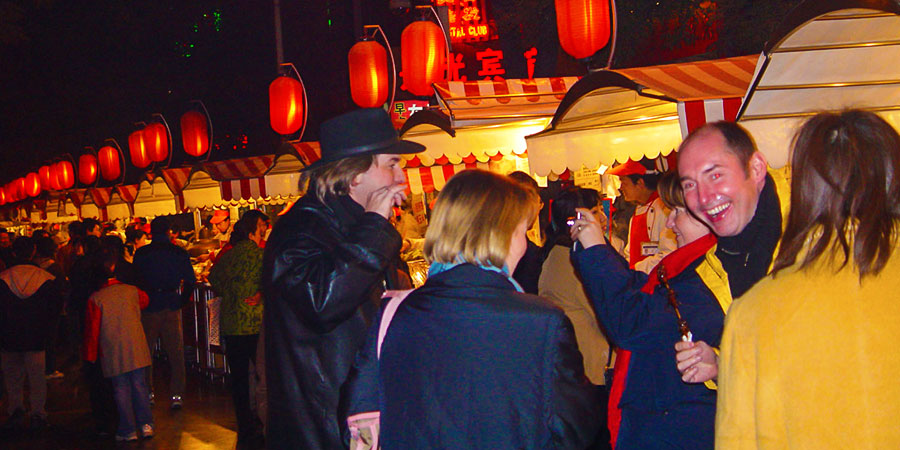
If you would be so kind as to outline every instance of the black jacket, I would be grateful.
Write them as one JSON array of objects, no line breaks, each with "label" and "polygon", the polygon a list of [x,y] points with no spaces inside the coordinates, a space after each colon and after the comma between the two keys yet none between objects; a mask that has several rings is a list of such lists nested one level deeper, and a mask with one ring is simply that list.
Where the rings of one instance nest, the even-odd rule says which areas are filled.
[{"label": "black jacket", "polygon": [[267,449],[333,449],[342,447],[337,416],[339,390],[347,375],[356,353],[364,341],[367,328],[378,309],[385,284],[395,288],[397,263],[401,244],[401,237],[386,219],[376,213],[367,213],[349,197],[328,197],[325,205],[311,194],[301,199],[276,224],[266,245],[263,270],[264,322],[268,398]]},{"label": "black jacket", "polygon": [[378,324],[373,326],[345,387],[345,415],[381,410],[381,449],[585,449],[601,426],[593,386],[587,381],[571,324],[563,312],[540,297],[516,292],[508,279],[499,273],[464,264],[430,277],[424,285],[409,295],[397,311],[385,337],[380,362],[375,357]]},{"label": "black jacket", "polygon": [[[189,256],[186,250],[170,242],[166,235],[154,235],[151,243],[142,247],[135,252],[133,263],[133,270],[137,275],[138,287],[146,292],[150,299],[149,305],[144,309],[143,313],[157,312],[167,310],[178,310],[190,300],[196,280]],[[177,292],[182,288],[181,295]]]},{"label": "black jacket", "polygon": [[47,347],[55,328],[48,325],[55,323],[61,309],[63,300],[58,283],[50,273],[31,264],[19,264],[0,273],[0,350],[11,352],[44,351]]}]

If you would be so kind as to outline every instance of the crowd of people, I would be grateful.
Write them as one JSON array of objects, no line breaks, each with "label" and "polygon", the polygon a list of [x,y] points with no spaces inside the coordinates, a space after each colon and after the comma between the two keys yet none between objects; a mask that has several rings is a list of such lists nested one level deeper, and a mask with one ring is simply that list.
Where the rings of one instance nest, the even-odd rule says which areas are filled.
[{"label": "crowd of people", "polygon": [[[900,216],[900,134],[877,114],[857,110],[817,114],[802,124],[792,144],[790,187],[773,176],[749,133],[736,123],[714,122],[694,130],[680,145],[674,169],[647,160],[629,161],[612,168],[624,200],[636,206],[623,240],[616,235],[596,190],[570,186],[549,198],[527,174],[504,175],[467,169],[449,180],[434,203],[421,251],[430,264],[425,284],[415,289],[399,256],[406,243],[393,223],[394,209],[407,201],[399,155],[424,151],[424,146],[399,139],[384,110],[360,109],[324,122],[320,132],[322,158],[302,171],[309,191],[272,226],[262,211],[250,210],[231,226],[226,212],[210,217],[208,234],[228,243],[214,255],[207,279],[221,299],[221,332],[229,365],[239,444],[277,449],[462,448],[518,449],[797,448],[886,448],[900,445],[900,430],[890,422],[900,411],[900,357],[891,347],[900,339],[900,306],[889,293],[900,286],[897,248]],[[73,317],[91,385],[92,408],[99,427],[126,441],[153,436],[151,347],[159,339],[172,367],[166,395],[172,408],[181,408],[185,373],[181,312],[197,280],[186,251],[173,243],[172,225],[162,216],[143,229],[128,229],[124,238],[103,235],[102,225],[90,219],[69,225],[70,241],[59,249],[51,236],[17,237],[0,231],[0,344],[9,426],[46,427],[45,375],[52,374],[60,320]],[[30,411],[24,411],[23,380],[29,380]]]}]

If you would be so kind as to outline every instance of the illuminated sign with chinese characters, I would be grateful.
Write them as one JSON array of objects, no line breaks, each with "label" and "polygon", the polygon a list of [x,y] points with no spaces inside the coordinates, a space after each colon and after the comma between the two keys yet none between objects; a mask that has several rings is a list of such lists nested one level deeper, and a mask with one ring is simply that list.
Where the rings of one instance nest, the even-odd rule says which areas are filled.
[{"label": "illuminated sign with chinese characters", "polygon": [[449,30],[451,42],[455,43],[464,42],[481,42],[497,38],[486,15],[485,0],[434,0],[434,6],[447,6],[449,18]]}]

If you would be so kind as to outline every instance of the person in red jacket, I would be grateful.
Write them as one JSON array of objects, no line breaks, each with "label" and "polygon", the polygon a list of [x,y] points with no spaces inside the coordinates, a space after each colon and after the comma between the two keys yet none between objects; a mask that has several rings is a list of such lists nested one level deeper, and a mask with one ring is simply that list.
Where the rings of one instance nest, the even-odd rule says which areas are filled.
[{"label": "person in red jacket", "polygon": [[94,362],[100,360],[104,377],[111,378],[119,419],[116,435],[116,441],[137,441],[138,423],[142,437],[147,438],[154,436],[153,421],[149,400],[149,391],[146,381],[146,370],[151,364],[150,354],[141,322],[141,309],[146,308],[149,303],[148,295],[134,286],[122,283],[113,276],[119,256],[116,252],[105,250],[102,254],[102,267],[108,278],[107,282],[97,291],[90,296],[87,306],[83,352],[84,360]]}]

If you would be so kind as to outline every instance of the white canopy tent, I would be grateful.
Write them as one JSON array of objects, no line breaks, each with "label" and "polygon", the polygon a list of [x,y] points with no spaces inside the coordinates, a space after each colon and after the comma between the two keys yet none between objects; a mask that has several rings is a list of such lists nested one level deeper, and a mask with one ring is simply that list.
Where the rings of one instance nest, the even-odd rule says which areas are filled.
[{"label": "white canopy tent", "polygon": [[614,163],[666,155],[673,151],[688,132],[708,121],[721,120],[734,120],[755,68],[757,56],[746,56],[725,59],[639,68],[597,71],[579,81],[567,94],[547,129],[525,138],[532,172],[542,177],[551,173],[560,174],[566,170],[596,169],[601,165],[610,166]]},{"label": "white canopy tent", "polygon": [[790,143],[796,128],[806,117],[821,111],[833,111],[848,108],[861,108],[876,112],[900,130],[900,4],[892,1],[850,0],[831,1],[809,0],[798,6],[785,20],[770,40],[759,62],[758,69],[739,116],[739,122],[750,131],[772,167],[778,168],[788,164]]}]

